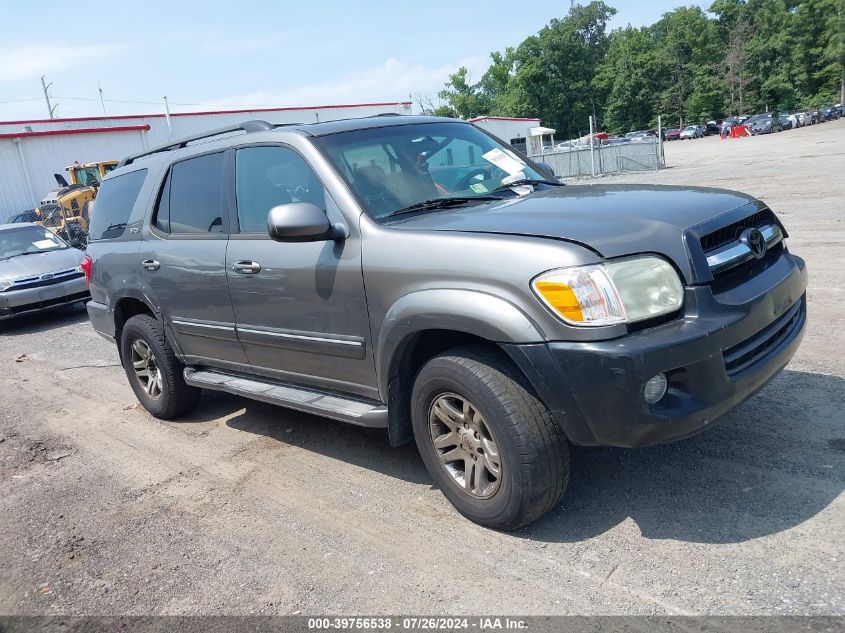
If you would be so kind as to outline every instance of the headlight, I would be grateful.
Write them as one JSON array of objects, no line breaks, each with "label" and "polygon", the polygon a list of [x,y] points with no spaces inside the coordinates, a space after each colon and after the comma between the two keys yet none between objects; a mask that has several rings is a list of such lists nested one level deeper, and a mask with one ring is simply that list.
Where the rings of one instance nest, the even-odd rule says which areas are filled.
[{"label": "headlight", "polygon": [[11,287],[12,283],[12,282],[8,280],[0,279],[0,291],[3,291]]},{"label": "headlight", "polygon": [[618,323],[635,322],[675,312],[683,305],[683,288],[677,273],[666,260],[655,256],[643,256],[610,261],[603,264],[552,270],[539,276],[532,281],[532,287],[540,299],[556,314],[568,323],[581,326],[604,326]]}]

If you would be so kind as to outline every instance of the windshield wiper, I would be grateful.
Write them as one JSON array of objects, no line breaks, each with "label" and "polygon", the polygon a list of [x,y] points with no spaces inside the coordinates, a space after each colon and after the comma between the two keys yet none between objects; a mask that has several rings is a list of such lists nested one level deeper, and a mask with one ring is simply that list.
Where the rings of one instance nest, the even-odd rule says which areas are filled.
[{"label": "windshield wiper", "polygon": [[14,258],[12,257],[17,257],[27,255],[35,254],[43,251],[26,251],[28,252],[15,253],[17,254],[1,257],[0,256],[0,260],[8,260]]},{"label": "windshield wiper", "polygon": [[458,196],[442,198],[436,198],[423,201],[399,209],[391,212],[381,218],[388,218],[419,211],[442,209],[461,205],[474,202],[495,201],[502,200],[497,196],[491,196]]},{"label": "windshield wiper", "polygon": [[[33,251],[27,251],[20,253],[14,256],[22,256],[38,254],[45,252],[49,252],[46,249],[45,250]],[[54,249],[49,249],[52,250]]]},{"label": "windshield wiper", "polygon": [[517,186],[540,184],[544,184],[554,186],[565,186],[564,183],[550,180],[529,178],[522,178],[506,184],[503,184],[498,187],[493,189],[491,193],[494,193],[507,190]]}]

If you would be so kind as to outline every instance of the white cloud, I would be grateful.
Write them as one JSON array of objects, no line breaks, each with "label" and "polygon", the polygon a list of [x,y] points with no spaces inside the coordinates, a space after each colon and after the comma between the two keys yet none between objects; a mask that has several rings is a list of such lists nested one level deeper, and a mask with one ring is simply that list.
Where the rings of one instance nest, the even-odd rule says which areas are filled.
[{"label": "white cloud", "polygon": [[434,97],[448,79],[449,74],[454,72],[461,66],[467,67],[473,79],[477,80],[487,67],[488,59],[486,56],[466,57],[454,63],[433,68],[420,64],[413,64],[390,57],[381,65],[333,78],[329,78],[281,90],[263,90],[222,98],[213,102],[218,107],[257,106],[297,106],[352,103],[406,101],[411,94],[428,95]]},{"label": "white cloud", "polygon": [[106,59],[125,49],[125,44],[72,45],[61,41],[55,42],[19,45],[3,51],[3,63],[0,67],[0,82],[8,82],[37,78],[44,74],[56,73],[65,69],[78,66],[85,63],[98,64],[100,60]]}]

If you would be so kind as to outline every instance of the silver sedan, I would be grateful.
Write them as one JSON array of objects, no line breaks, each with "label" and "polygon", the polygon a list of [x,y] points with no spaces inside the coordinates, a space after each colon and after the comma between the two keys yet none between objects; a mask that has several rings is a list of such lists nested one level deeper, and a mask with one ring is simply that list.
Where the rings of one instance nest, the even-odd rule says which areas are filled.
[{"label": "silver sedan", "polygon": [[6,319],[90,299],[82,265],[83,253],[73,248],[50,231],[38,225],[27,223],[0,224],[0,320]]}]

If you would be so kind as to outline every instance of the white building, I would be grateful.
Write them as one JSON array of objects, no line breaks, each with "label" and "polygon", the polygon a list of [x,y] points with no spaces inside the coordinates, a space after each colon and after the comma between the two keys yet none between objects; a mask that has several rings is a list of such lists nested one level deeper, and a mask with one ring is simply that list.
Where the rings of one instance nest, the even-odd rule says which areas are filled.
[{"label": "white building", "polygon": [[543,153],[544,145],[551,148],[554,144],[554,129],[540,126],[541,120],[537,118],[523,118],[484,116],[468,120],[477,126],[482,128],[529,156],[535,156]]},{"label": "white building", "polygon": [[129,155],[182,137],[255,119],[265,120],[273,124],[314,122],[338,119],[356,118],[388,113],[411,114],[411,102],[386,103],[180,113],[172,113],[169,118],[162,114],[55,119],[0,122],[0,222],[18,213],[34,208],[47,192],[56,188],[54,173],[65,175],[64,168],[77,160],[81,163],[105,160],[119,160]]}]

